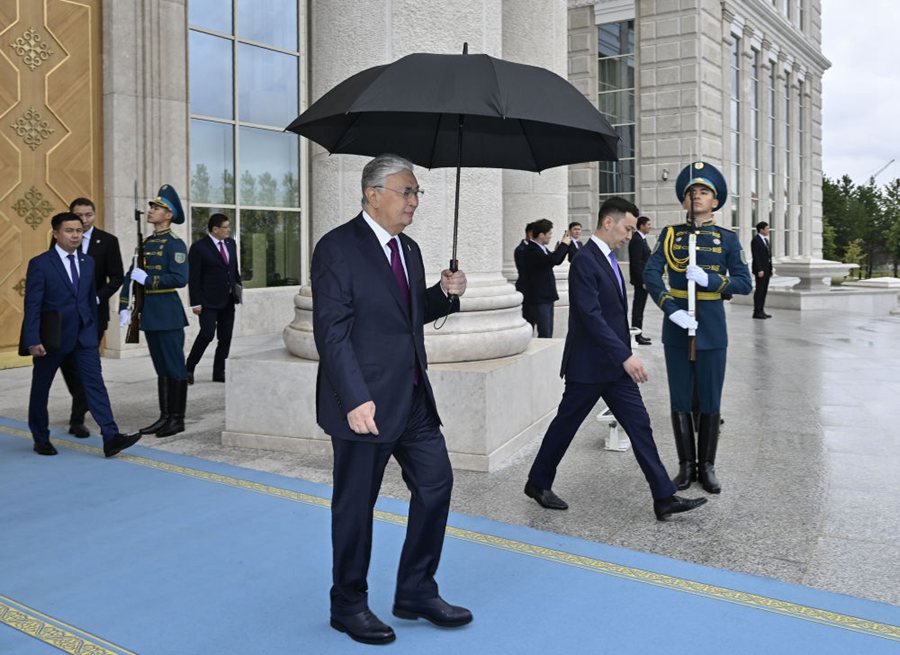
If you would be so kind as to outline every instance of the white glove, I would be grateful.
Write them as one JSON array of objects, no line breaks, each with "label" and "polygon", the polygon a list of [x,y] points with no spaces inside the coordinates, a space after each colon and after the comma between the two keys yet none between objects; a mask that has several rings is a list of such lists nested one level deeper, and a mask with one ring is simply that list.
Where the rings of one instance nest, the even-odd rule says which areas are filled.
[{"label": "white glove", "polygon": [[708,286],[709,277],[706,271],[700,267],[695,265],[687,266],[686,275],[687,279],[693,281],[703,287]]},{"label": "white glove", "polygon": [[686,310],[678,310],[667,317],[679,327],[686,329],[697,329],[698,325],[697,320],[690,316]]},{"label": "white glove", "polygon": [[140,268],[134,268],[130,274],[131,279],[139,284],[144,285],[146,280],[148,276],[146,272]]},{"label": "white glove", "polygon": [[127,326],[131,320],[131,313],[128,309],[124,309],[119,311],[120,321],[120,326],[123,327]]}]

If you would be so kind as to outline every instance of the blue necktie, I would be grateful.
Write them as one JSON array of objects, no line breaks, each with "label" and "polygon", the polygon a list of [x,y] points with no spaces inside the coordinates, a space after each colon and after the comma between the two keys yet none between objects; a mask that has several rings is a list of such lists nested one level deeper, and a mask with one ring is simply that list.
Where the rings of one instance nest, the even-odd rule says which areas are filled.
[{"label": "blue necktie", "polygon": [[619,286],[620,295],[624,296],[624,291],[623,282],[620,271],[615,252],[611,250],[609,256],[615,276]]},{"label": "blue necktie", "polygon": [[67,257],[69,261],[71,275],[71,279],[73,287],[77,294],[79,287],[79,276],[77,268],[75,264],[75,255],[70,253]]}]

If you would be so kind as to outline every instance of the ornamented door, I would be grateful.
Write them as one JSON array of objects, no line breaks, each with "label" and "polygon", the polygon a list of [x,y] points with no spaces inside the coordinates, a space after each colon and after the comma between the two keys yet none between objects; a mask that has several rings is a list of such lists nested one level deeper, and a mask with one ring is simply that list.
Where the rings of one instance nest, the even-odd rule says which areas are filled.
[{"label": "ornamented door", "polygon": [[0,0],[0,368],[30,364],[30,358],[19,358],[16,352],[23,311],[26,272],[29,259],[49,247],[51,218],[56,213],[66,210],[69,202],[78,196],[90,197],[97,205],[98,217],[102,217],[103,186],[102,179],[101,0]]}]

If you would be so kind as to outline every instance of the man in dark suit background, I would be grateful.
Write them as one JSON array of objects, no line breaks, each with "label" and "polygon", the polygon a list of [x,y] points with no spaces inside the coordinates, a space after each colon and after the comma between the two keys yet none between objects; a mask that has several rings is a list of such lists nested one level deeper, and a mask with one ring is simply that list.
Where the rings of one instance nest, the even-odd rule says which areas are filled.
[{"label": "man in dark suit background", "polygon": [[573,258],[583,247],[580,238],[581,238],[582,224],[578,222],[571,222],[568,227],[568,234],[571,238],[571,240],[567,256],[569,262],[571,262]]},{"label": "man in dark suit background", "polygon": [[194,382],[194,370],[214,337],[218,334],[218,341],[214,358],[212,381],[225,383],[225,361],[229,354],[235,314],[235,289],[241,282],[236,244],[230,237],[231,227],[228,217],[220,213],[213,213],[208,220],[208,237],[204,237],[192,244],[188,254],[189,274],[189,295],[193,313],[199,317],[200,329],[186,362],[189,385]]},{"label": "man in dark suit background", "polygon": [[[634,296],[632,308],[631,325],[636,328],[642,329],[643,315],[648,294],[644,283],[643,272],[645,266],[651,255],[651,251],[647,243],[646,236],[651,230],[650,217],[640,216],[637,221],[636,233],[629,242],[629,259],[630,281],[634,288]],[[649,345],[653,342],[642,333],[638,333],[635,337],[636,343],[640,345]]]},{"label": "man in dark suit background", "polygon": [[[70,203],[69,210],[83,221],[84,230],[81,251],[93,259],[98,308],[98,343],[102,342],[109,320],[109,300],[121,287],[124,277],[123,264],[118,239],[113,235],[95,226],[96,209],[92,200],[80,196]],[[84,422],[88,407],[83,386],[78,376],[74,357],[70,356],[64,359],[60,366],[65,382],[72,396],[72,403],[69,424],[69,433],[80,438],[89,437],[90,433]]]},{"label": "man in dark suit background", "polygon": [[[105,456],[111,457],[140,440],[140,434],[128,435],[120,433],[113,417],[106,388],[103,382],[98,347],[98,310],[94,277],[95,262],[80,249],[83,236],[82,218],[67,211],[52,217],[51,224],[55,244],[47,251],[31,259],[27,269],[22,343],[33,357],[33,372],[29,403],[29,425],[34,441],[34,451],[41,455],[56,455],[57,451],[49,439],[48,394],[57,370],[65,357],[71,357],[84,390],[88,408],[101,429]],[[51,312],[59,318],[59,346],[51,352],[44,346],[41,330],[42,319]]]},{"label": "man in dark suit background", "polygon": [[672,514],[691,510],[705,503],[706,499],[686,499],[675,495],[675,487],[659,458],[648,415],[637,384],[648,381],[648,374],[642,362],[632,353],[627,315],[627,300],[625,286],[614,252],[629,240],[635,229],[639,211],[630,201],[613,196],[600,209],[598,227],[581,253],[573,261],[569,273],[569,326],[565,344],[560,375],[565,378],[565,390],[556,416],[549,426],[528,476],[524,492],[545,508],[564,510],[569,506],[551,490],[558,466],[579,427],[601,397],[630,438],[637,461],[651,489],[654,511],[658,520],[665,520]]},{"label": "man in dark suit background", "polygon": [[428,375],[423,325],[459,309],[458,297],[466,290],[466,276],[461,272],[442,271],[439,282],[427,289],[421,251],[416,243],[401,232],[411,223],[422,193],[410,162],[394,155],[380,155],[366,164],[362,176],[362,212],[350,221],[328,232],[316,245],[312,261],[313,315],[315,343],[320,357],[316,393],[317,422],[331,438],[334,456],[332,509],[333,585],[331,589],[331,626],[359,642],[377,644],[394,641],[394,631],[369,611],[367,577],[372,545],[373,511],[387,462],[392,455],[400,465],[411,496],[406,536],[400,559],[393,614],[404,619],[424,618],[442,627],[457,627],[472,621],[471,611],[447,603],[440,597],[435,579],[448,515],[453,476]]},{"label": "man in dark suit background", "polygon": [[756,225],[757,235],[751,240],[752,271],[755,281],[753,319],[766,319],[771,318],[770,314],[766,313],[764,308],[769,284],[773,271],[771,252],[769,242],[769,236],[770,228],[768,223],[763,221]]},{"label": "man in dark suit background", "polygon": [[523,318],[537,329],[537,338],[552,338],[553,328],[553,310],[555,301],[559,299],[553,268],[564,261],[569,250],[571,240],[566,230],[554,251],[550,251],[548,247],[552,237],[553,223],[545,218],[532,223],[532,238],[520,255],[522,267],[517,288],[523,295]]}]

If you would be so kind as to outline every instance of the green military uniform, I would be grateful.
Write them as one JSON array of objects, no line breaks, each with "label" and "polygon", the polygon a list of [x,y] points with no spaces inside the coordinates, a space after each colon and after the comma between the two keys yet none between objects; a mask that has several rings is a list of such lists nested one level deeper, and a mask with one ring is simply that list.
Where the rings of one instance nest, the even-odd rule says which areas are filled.
[{"label": "green military uniform", "polygon": [[[644,280],[649,294],[665,314],[662,331],[669,388],[671,414],[679,457],[679,474],[674,481],[679,489],[685,489],[699,476],[706,490],[717,494],[720,489],[713,468],[719,435],[721,396],[725,377],[727,337],[723,295],[748,294],[752,289],[752,281],[743,250],[736,234],[710,220],[694,228],[687,223],[664,227],[644,271]],[[692,230],[696,233],[696,264],[706,272],[708,279],[705,287],[696,286],[696,361],[690,362],[688,354],[689,338],[686,330],[667,318],[674,313],[688,308],[688,283],[689,237]],[[695,162],[683,170],[675,186],[680,202],[690,187],[700,185],[711,189],[718,202],[715,210],[722,206],[727,196],[727,186],[721,172],[705,162]],[[692,405],[695,389],[699,398],[699,426],[693,426]],[[698,432],[699,454],[694,443],[694,429]],[[668,278],[668,289],[663,279],[664,272]]]},{"label": "green military uniform", "polygon": [[[183,431],[188,379],[184,353],[184,328],[188,323],[182,303],[177,291],[188,284],[188,261],[186,244],[168,229],[161,229],[143,240],[144,266],[136,272],[144,271],[144,302],[140,314],[140,329],[144,332],[157,376],[160,416],[153,424],[141,429],[142,434],[155,434],[159,437],[169,436]],[[177,192],[169,185],[162,185],[155,199],[150,201],[151,207],[163,208],[172,213],[171,223],[184,224],[185,216]],[[131,286],[136,266],[132,265],[127,275],[120,297],[120,311],[127,311]]]},{"label": "green military uniform", "polygon": [[[187,248],[183,241],[168,229],[153,234],[144,239],[143,244],[145,262],[144,269],[148,275],[145,284],[144,304],[140,316],[140,328],[145,333],[152,360],[158,376],[187,380],[184,352],[184,327],[189,325],[177,289],[187,286],[188,276]],[[128,307],[131,281],[129,269],[120,297],[120,310]]]}]

